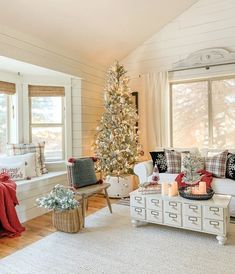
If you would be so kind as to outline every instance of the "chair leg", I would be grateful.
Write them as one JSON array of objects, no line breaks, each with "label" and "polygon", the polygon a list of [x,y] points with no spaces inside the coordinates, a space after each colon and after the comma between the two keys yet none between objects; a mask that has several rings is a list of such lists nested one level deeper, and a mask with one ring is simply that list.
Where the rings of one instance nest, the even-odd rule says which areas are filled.
[{"label": "chair leg", "polygon": [[85,222],[86,208],[86,199],[84,195],[82,195],[82,208],[83,222],[83,229],[85,226]]},{"label": "chair leg", "polygon": [[88,197],[86,200],[86,210],[88,210]]},{"label": "chair leg", "polygon": [[109,208],[110,213],[112,213],[112,209],[110,201],[108,194],[107,189],[104,189],[105,193],[106,200]]}]

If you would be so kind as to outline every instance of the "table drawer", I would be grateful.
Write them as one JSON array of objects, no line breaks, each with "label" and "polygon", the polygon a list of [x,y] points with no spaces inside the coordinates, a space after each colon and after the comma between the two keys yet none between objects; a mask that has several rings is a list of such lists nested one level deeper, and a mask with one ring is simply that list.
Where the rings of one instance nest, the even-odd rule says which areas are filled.
[{"label": "table drawer", "polygon": [[146,213],[147,213],[146,220],[147,218],[147,221],[158,223],[162,223],[162,213],[163,212],[159,211],[148,209]]},{"label": "table drawer", "polygon": [[182,226],[182,219],[180,214],[172,213],[168,212],[164,212],[164,223],[168,225],[180,227]]},{"label": "table drawer", "polygon": [[184,222],[183,225],[186,229],[187,228],[195,230],[202,230],[202,219],[200,217],[192,216],[186,216],[185,214],[184,218]]},{"label": "table drawer", "polygon": [[224,209],[219,207],[213,206],[204,206],[204,218],[219,220],[223,220],[224,218]]},{"label": "table drawer", "polygon": [[131,213],[131,217],[141,220],[145,220],[146,218],[146,210],[144,208],[138,207],[131,207],[130,209]]},{"label": "table drawer", "polygon": [[145,198],[144,196],[140,194],[141,195],[131,195],[130,198],[130,205],[133,206],[141,207],[145,208]]},{"label": "table drawer", "polygon": [[199,217],[201,217],[201,206],[196,204],[185,204],[183,205],[184,215]]},{"label": "table drawer", "polygon": [[174,213],[181,214],[181,210],[182,204],[178,202],[172,201],[164,201],[164,210],[165,212],[169,212]]},{"label": "table drawer", "polygon": [[162,200],[160,199],[155,198],[151,197],[147,197],[146,200],[146,206],[148,209],[161,210],[162,210]]},{"label": "table drawer", "polygon": [[203,231],[211,233],[218,235],[223,235],[224,233],[224,225],[223,221],[207,219],[204,219],[203,222]]}]

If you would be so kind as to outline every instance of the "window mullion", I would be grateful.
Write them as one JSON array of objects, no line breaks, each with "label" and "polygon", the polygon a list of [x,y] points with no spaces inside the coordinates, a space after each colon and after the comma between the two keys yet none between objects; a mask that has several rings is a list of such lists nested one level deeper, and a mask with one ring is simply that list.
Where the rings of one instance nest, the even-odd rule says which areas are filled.
[{"label": "window mullion", "polygon": [[209,147],[213,147],[213,115],[212,110],[213,112],[212,103],[212,81],[210,80],[208,80],[208,132],[209,130],[208,135],[209,139],[208,141]]}]

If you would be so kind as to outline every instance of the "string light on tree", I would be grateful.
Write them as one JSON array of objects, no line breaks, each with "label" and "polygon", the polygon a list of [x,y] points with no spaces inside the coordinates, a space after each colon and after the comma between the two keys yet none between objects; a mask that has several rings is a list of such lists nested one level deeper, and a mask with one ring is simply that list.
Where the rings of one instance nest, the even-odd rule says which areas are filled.
[{"label": "string light on tree", "polygon": [[142,152],[141,147],[138,142],[139,138],[136,125],[138,118],[136,107],[133,102],[131,89],[128,87],[129,79],[126,74],[125,68],[116,61],[114,64],[109,70],[107,74],[107,80],[105,90],[105,111],[101,119],[100,124],[97,128],[97,131],[95,145],[95,152],[98,159],[97,166],[98,170],[104,172],[105,175],[120,176],[127,174],[131,174],[133,171],[133,166],[138,159],[138,157]]}]

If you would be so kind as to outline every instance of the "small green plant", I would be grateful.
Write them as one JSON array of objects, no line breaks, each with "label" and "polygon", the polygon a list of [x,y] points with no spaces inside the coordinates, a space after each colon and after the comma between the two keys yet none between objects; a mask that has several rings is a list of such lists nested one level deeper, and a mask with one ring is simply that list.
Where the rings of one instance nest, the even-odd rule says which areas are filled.
[{"label": "small green plant", "polygon": [[75,195],[73,191],[71,189],[67,188],[62,185],[56,185],[48,195],[36,199],[36,202],[38,207],[43,207],[47,209],[52,209],[62,211],[73,209],[75,209],[79,204],[79,202],[75,199]]}]

